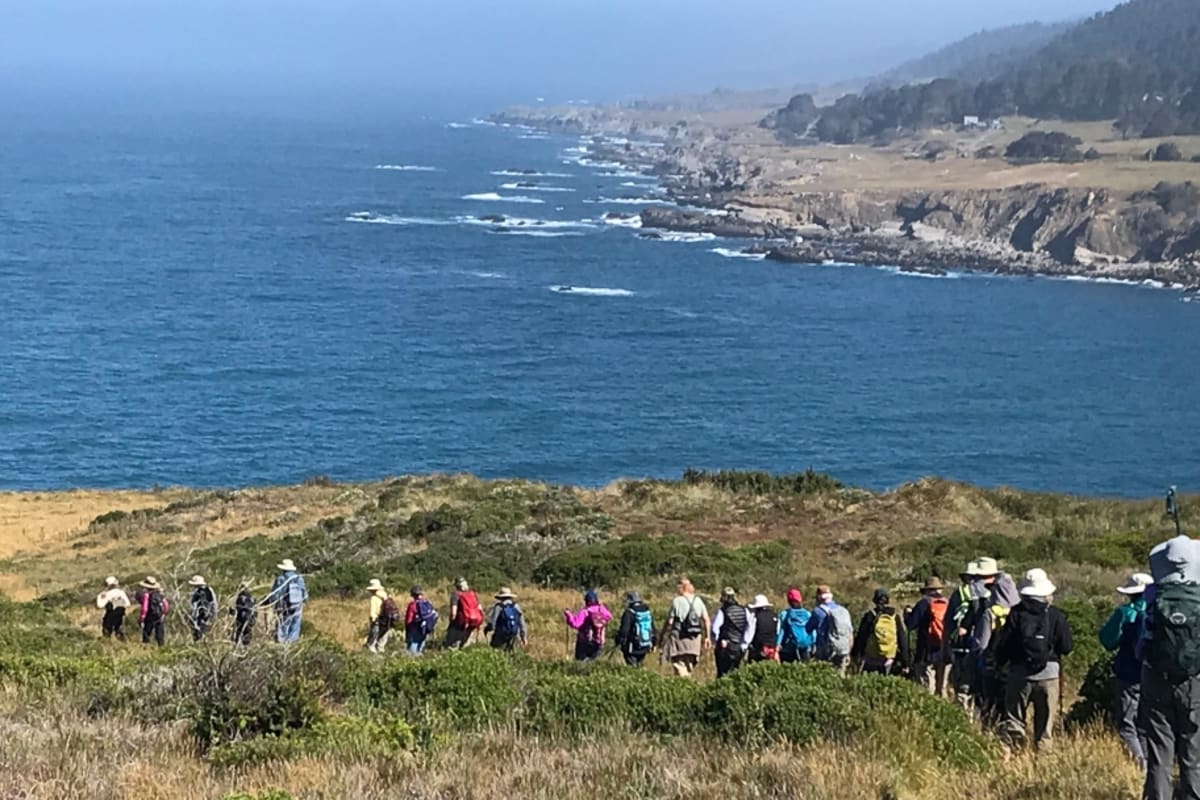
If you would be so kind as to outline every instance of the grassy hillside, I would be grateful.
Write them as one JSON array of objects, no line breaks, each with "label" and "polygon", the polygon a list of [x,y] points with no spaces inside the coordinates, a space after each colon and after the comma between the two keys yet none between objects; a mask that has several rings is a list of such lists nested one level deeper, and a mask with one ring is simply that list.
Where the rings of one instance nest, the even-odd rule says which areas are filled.
[{"label": "grassy hillside", "polygon": [[[1088,670],[1102,659],[1093,632],[1113,601],[1112,589],[1170,529],[1157,500],[1119,501],[986,489],[929,478],[883,494],[848,488],[821,474],[689,473],[680,481],[626,481],[596,490],[458,476],[407,477],[369,484],[337,485],[318,479],[297,487],[134,493],[9,494],[0,496],[0,579],[9,600],[0,600],[0,717],[7,743],[0,753],[0,795],[28,797],[311,797],[559,797],[569,793],[642,797],[714,798],[736,792],[765,797],[961,797],[964,792],[1011,798],[1133,797],[1138,780],[1112,735],[1091,723],[1073,731],[1051,755],[1001,761],[991,736],[973,731],[954,709],[900,680],[834,679],[824,670],[765,666],[715,684],[707,662],[695,684],[665,677],[659,664],[635,673],[606,661],[587,669],[566,665],[571,643],[559,609],[578,602],[580,587],[597,585],[610,602],[627,589],[639,589],[661,616],[677,574],[688,571],[707,598],[727,584],[780,601],[787,587],[829,582],[857,616],[876,585],[889,586],[900,604],[915,599],[917,584],[933,571],[951,577],[971,557],[994,554],[1011,573],[1043,565],[1060,586],[1059,602],[1077,628],[1079,651],[1065,663],[1070,705]],[[305,614],[305,646],[287,651],[262,643],[239,655],[215,639],[194,647],[176,618],[162,653],[100,639],[92,599],[103,576],[156,574],[181,601],[187,576],[201,571],[225,598],[241,579],[265,585],[280,557],[295,558],[315,595]],[[368,577],[399,589],[420,581],[440,604],[460,572],[483,591],[514,584],[530,620],[531,648],[514,661],[483,650],[414,660],[363,654]],[[1105,681],[1085,684],[1076,717],[1087,720]]]}]

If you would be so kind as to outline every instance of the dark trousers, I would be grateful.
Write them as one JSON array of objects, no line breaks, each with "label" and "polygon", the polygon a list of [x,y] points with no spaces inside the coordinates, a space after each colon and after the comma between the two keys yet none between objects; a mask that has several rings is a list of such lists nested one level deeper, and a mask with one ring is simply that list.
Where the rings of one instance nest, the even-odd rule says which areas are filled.
[{"label": "dark trousers", "polygon": [[1129,683],[1118,680],[1114,709],[1114,723],[1120,736],[1131,756],[1136,761],[1140,768],[1145,769],[1146,755],[1145,735],[1139,720],[1139,709],[1141,690],[1140,683]]},{"label": "dark trousers", "polygon": [[806,662],[811,659],[811,651],[807,650],[796,650],[782,649],[780,652],[780,659],[781,663],[795,663]]},{"label": "dark trousers", "polygon": [[574,657],[576,661],[591,661],[596,659],[602,654],[603,646],[601,643],[577,640],[575,647]]},{"label": "dark trousers", "polygon": [[649,653],[649,649],[645,651],[623,652],[624,662],[627,666],[639,668],[642,667],[645,659]]},{"label": "dark trousers", "polygon": [[115,636],[119,641],[125,641],[124,624],[126,613],[126,608],[110,608],[105,611],[102,620],[102,628],[103,636],[107,638]]},{"label": "dark trousers", "polygon": [[147,617],[142,623],[142,640],[143,644],[148,644],[153,639],[160,648],[165,644],[165,620],[161,618],[151,618]]},{"label": "dark trousers", "polygon": [[235,644],[239,644],[243,646],[249,646],[251,642],[254,623],[254,615],[242,615],[240,614],[235,617],[235,624],[231,639]]},{"label": "dark trousers", "polygon": [[744,650],[728,643],[719,642],[716,649],[715,657],[717,677],[722,677],[736,670],[741,664],[745,655]]},{"label": "dark trousers", "polygon": [[211,625],[211,618],[203,615],[199,615],[193,619],[193,641],[200,641],[206,634]]},{"label": "dark trousers", "polygon": [[[1147,771],[1143,794],[1144,800],[1200,800],[1200,676],[1176,684],[1148,669],[1143,669],[1139,710],[1139,717],[1146,736],[1146,753]],[[1177,762],[1180,774],[1178,791],[1172,788],[1172,770]]]}]

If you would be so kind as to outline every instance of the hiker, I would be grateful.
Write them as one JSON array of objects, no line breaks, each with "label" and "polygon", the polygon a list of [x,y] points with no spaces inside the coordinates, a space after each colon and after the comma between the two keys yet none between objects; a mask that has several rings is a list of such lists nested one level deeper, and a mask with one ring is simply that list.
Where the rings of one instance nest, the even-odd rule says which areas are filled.
[{"label": "hiker", "polygon": [[1002,713],[1006,683],[1002,670],[997,668],[990,646],[994,633],[1003,627],[1011,608],[1020,602],[1020,596],[1011,577],[1002,572],[995,558],[981,557],[969,563],[962,576],[963,584],[951,597],[947,610],[950,632],[947,648],[952,657],[951,679],[954,686],[957,701],[964,710],[986,721],[996,721]]},{"label": "hiker", "polygon": [[915,632],[914,681],[939,698],[946,696],[949,661],[943,650],[949,600],[943,596],[944,583],[938,576],[932,576],[925,581],[921,591],[922,596],[914,606],[906,610],[904,620],[907,629]]},{"label": "hiker", "polygon": [[389,596],[379,579],[370,579],[365,591],[370,595],[369,604],[369,620],[368,633],[365,646],[368,652],[384,654],[392,629],[400,622],[400,613],[396,601]]},{"label": "hiker", "polygon": [[652,650],[658,634],[653,621],[651,610],[637,592],[629,592],[626,596],[626,607],[622,615],[616,641],[616,645],[622,654],[626,665],[634,667],[641,667],[646,657]]},{"label": "hiker", "polygon": [[127,609],[131,602],[116,577],[110,576],[105,579],[105,590],[99,593],[96,599],[96,606],[104,612],[102,618],[102,634],[104,638],[114,637],[120,641],[125,641],[124,624]]},{"label": "hiker", "polygon": [[1060,704],[1061,657],[1069,655],[1073,648],[1070,626],[1064,613],[1051,603],[1056,588],[1042,569],[1030,569],[1018,587],[1022,600],[1009,614],[1007,622],[998,633],[994,650],[997,666],[1008,667],[1003,720],[999,732],[1001,737],[1011,748],[1023,747],[1027,736],[1026,717],[1028,707],[1032,704],[1034,712],[1034,745],[1039,749],[1050,744]]},{"label": "hiker", "polygon": [[701,652],[710,646],[709,632],[711,623],[704,601],[695,594],[694,586],[688,577],[682,575],[677,584],[677,595],[672,601],[660,643],[661,658],[669,663],[677,676],[684,677],[690,676],[698,664]]},{"label": "hiker", "polygon": [[817,603],[807,624],[807,632],[814,637],[814,655],[817,659],[831,664],[840,674],[845,675],[850,660],[853,638],[853,623],[848,610],[834,601],[831,589],[828,585],[819,585],[816,590]]},{"label": "hiker", "polygon": [[162,647],[165,643],[165,621],[170,609],[170,603],[164,595],[157,579],[149,576],[138,585],[142,588],[138,601],[140,607],[139,620],[142,630],[142,644],[148,644],[153,638],[158,647]]},{"label": "hiker", "polygon": [[[1143,794],[1144,800],[1194,800],[1200,796],[1200,726],[1196,723],[1200,712],[1200,597],[1200,543],[1181,534],[1151,549],[1149,560],[1153,582],[1144,592],[1146,607],[1142,638],[1137,645],[1143,664],[1138,718],[1145,733],[1147,771]],[[1177,762],[1179,769],[1179,788],[1172,791],[1172,770]]]},{"label": "hiker", "polygon": [[292,559],[285,559],[276,566],[279,571],[271,591],[263,601],[263,605],[274,605],[276,614],[276,641],[280,643],[293,643],[299,639],[304,605],[309,598],[303,576],[299,574]]},{"label": "hiker", "polygon": [[406,609],[404,618],[405,626],[405,640],[407,652],[411,655],[418,656],[423,653],[428,639],[433,634],[438,618],[437,611],[433,605],[425,596],[420,586],[413,585],[410,590],[410,601]]},{"label": "hiker", "polygon": [[758,593],[747,608],[752,619],[753,636],[749,644],[748,659],[751,663],[766,661],[779,661],[778,645],[779,625],[773,606],[765,595]]},{"label": "hiker", "polygon": [[1146,608],[1145,591],[1154,580],[1147,573],[1133,573],[1116,591],[1125,597],[1126,602],[1115,610],[1099,632],[1099,640],[1106,650],[1116,652],[1112,669],[1118,687],[1113,710],[1114,725],[1132,757],[1141,769],[1145,770],[1145,734],[1137,717],[1141,690],[1141,663],[1136,654],[1136,647],[1141,636]]},{"label": "hiker", "polygon": [[777,646],[779,651],[779,660],[783,663],[793,663],[811,659],[814,642],[813,636],[808,629],[808,623],[812,615],[803,605],[803,597],[800,589],[792,587],[786,594],[788,607],[780,612],[778,620]]},{"label": "hiker", "polygon": [[909,647],[907,631],[901,616],[891,604],[889,591],[879,587],[873,594],[873,608],[862,617],[852,648],[852,660],[859,665],[862,672],[888,675],[901,674],[907,669],[909,662]]},{"label": "hiker", "polygon": [[576,613],[567,608],[563,612],[565,621],[569,628],[577,631],[574,655],[575,661],[593,661],[601,655],[604,647],[606,626],[614,618],[610,611],[600,602],[598,594],[595,590],[588,590],[584,596],[584,606]]},{"label": "hiker", "polygon": [[235,600],[234,605],[228,612],[234,616],[234,625],[230,640],[236,645],[249,646],[251,642],[253,629],[257,615],[257,603],[252,593],[249,582],[242,582]]},{"label": "hiker", "polygon": [[188,582],[193,589],[190,599],[190,612],[189,619],[192,629],[193,641],[199,641],[204,637],[215,618],[217,607],[217,598],[215,593],[207,584],[205,579],[199,575],[194,575]]},{"label": "hiker", "polygon": [[722,677],[739,668],[754,636],[754,619],[746,608],[738,602],[735,590],[731,587],[727,587],[722,591],[721,606],[711,621],[711,630],[714,647],[717,677]]},{"label": "hiker", "polygon": [[485,635],[491,634],[490,646],[497,649],[513,650],[518,642],[523,648],[528,645],[527,633],[523,613],[516,602],[517,597],[508,587],[502,587],[495,595],[496,602],[489,613],[484,629]]},{"label": "hiker", "polygon": [[467,646],[484,623],[484,616],[476,593],[470,588],[465,577],[457,577],[454,583],[454,588],[450,596],[450,615],[444,645],[445,649],[454,649]]}]

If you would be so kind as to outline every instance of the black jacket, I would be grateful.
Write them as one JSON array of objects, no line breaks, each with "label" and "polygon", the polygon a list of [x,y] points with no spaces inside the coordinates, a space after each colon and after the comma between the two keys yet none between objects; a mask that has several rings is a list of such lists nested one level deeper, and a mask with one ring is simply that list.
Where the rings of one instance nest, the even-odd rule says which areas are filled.
[{"label": "black jacket", "polygon": [[755,633],[751,645],[752,652],[760,653],[766,648],[774,649],[777,645],[778,621],[775,610],[769,607],[752,610],[755,621]]},{"label": "black jacket", "polygon": [[624,652],[634,654],[649,652],[653,645],[658,639],[658,631],[651,617],[650,647],[640,647],[636,635],[636,614],[643,611],[650,611],[649,607],[646,603],[642,602],[626,608],[622,615],[616,641],[617,646]]},{"label": "black jacket", "polygon": [[1024,670],[1028,674],[1039,672],[1045,667],[1045,663],[1030,663],[1040,658],[1039,653],[1045,654],[1047,662],[1058,662],[1072,651],[1073,644],[1070,626],[1064,613],[1056,607],[1034,598],[1025,598],[1010,613],[1007,621],[995,640],[995,657],[998,667],[1010,666]]}]

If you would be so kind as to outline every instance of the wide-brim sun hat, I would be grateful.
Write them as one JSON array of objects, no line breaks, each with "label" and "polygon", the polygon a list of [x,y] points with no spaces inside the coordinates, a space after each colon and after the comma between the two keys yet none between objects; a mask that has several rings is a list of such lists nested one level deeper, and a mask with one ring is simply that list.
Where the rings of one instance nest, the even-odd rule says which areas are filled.
[{"label": "wide-brim sun hat", "polygon": [[109,576],[105,578],[105,585],[109,587],[115,587],[119,586],[119,580],[114,576]]},{"label": "wide-brim sun hat", "polygon": [[933,577],[927,578],[922,588],[922,591],[943,590],[945,586],[942,580],[936,576],[931,576]]},{"label": "wide-brim sun hat", "polygon": [[294,563],[292,559],[284,559],[277,565],[277,569],[284,571],[297,571]]},{"label": "wide-brim sun hat", "polygon": [[1135,595],[1144,593],[1147,587],[1154,583],[1152,576],[1145,573],[1133,573],[1129,577],[1124,585],[1116,588],[1116,591],[1125,595]]},{"label": "wide-brim sun hat", "polygon": [[502,587],[495,595],[495,599],[511,599],[515,600],[517,597],[515,593],[513,593],[511,589],[507,587]]},{"label": "wide-brim sun hat", "polygon": [[148,576],[138,584],[143,588],[152,589],[156,589],[160,588],[159,584],[156,578]]},{"label": "wide-brim sun hat", "polygon": [[371,579],[368,584],[366,588],[366,592],[373,592],[382,591],[384,588],[379,579]]},{"label": "wide-brim sun hat", "polygon": [[981,557],[971,563],[974,568],[974,572],[968,573],[976,577],[988,577],[998,575],[1000,571],[998,563],[995,558],[987,557]]},{"label": "wide-brim sun hat", "polygon": [[754,598],[748,608],[753,609],[767,608],[772,606],[766,595],[758,594]]},{"label": "wide-brim sun hat", "polygon": [[206,581],[201,575],[195,575],[188,580],[189,585],[200,587],[206,585]]},{"label": "wide-brim sun hat", "polygon": [[1024,597],[1044,598],[1055,594],[1057,588],[1049,579],[1043,570],[1035,569],[1026,573],[1026,578],[1019,583],[1018,592]]}]

